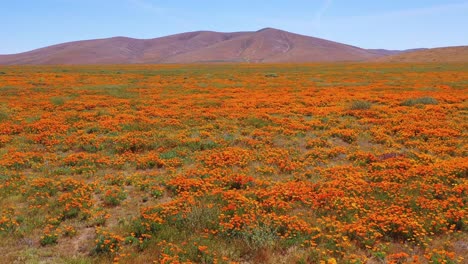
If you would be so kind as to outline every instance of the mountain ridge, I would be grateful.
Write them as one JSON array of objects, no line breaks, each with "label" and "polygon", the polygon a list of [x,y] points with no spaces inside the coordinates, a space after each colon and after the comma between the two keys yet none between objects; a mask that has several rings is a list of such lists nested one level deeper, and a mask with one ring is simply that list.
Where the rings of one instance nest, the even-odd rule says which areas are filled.
[{"label": "mountain ridge", "polygon": [[36,64],[144,64],[167,63],[239,62],[271,62],[335,62],[375,60],[385,56],[401,54],[406,51],[395,51],[379,49],[365,49],[350,45],[319,38],[293,33],[273,28],[264,28],[256,31],[225,32],[207,31],[203,30],[176,34],[150,39],[140,39],[121,36],[106,38],[66,42],[16,54],[0,55],[0,64],[7,65]]}]

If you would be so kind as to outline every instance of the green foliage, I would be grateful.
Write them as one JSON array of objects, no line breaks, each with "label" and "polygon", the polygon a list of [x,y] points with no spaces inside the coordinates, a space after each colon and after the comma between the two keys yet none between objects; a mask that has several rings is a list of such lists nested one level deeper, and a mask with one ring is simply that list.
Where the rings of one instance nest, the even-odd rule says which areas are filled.
[{"label": "green foliage", "polygon": [[372,104],[371,102],[360,100],[354,100],[356,101],[352,101],[350,106],[348,107],[352,110],[366,110],[371,108]]},{"label": "green foliage", "polygon": [[55,244],[58,242],[58,235],[54,232],[46,234],[41,237],[40,242],[41,246],[43,246]]},{"label": "green foliage", "polygon": [[191,151],[199,151],[213,149],[218,147],[219,145],[219,144],[210,140],[205,140],[207,141],[189,141],[184,144],[184,146],[188,147]]},{"label": "green foliage", "polygon": [[0,86],[0,95],[5,96],[17,96],[20,90],[21,89],[15,86],[8,85],[6,86]]},{"label": "green foliage", "polygon": [[278,234],[278,230],[269,226],[264,225],[260,225],[256,227],[242,231],[241,235],[243,239],[251,249],[257,250],[260,249],[273,246],[278,239],[277,232]]},{"label": "green foliage", "polygon": [[113,186],[108,189],[105,192],[103,196],[103,200],[105,205],[110,206],[115,206],[120,205],[122,201],[126,199],[127,195],[123,188],[115,186]]},{"label": "green foliage", "polygon": [[254,117],[250,117],[245,120],[245,123],[251,126],[253,126],[257,128],[263,128],[261,127],[271,126],[273,123],[271,121],[260,118]]},{"label": "green foliage", "polygon": [[419,97],[421,98],[416,98],[408,99],[404,100],[401,104],[403,106],[412,106],[421,104],[424,105],[437,105],[438,103],[438,102],[435,98],[431,97]]},{"label": "green foliage", "polygon": [[62,97],[52,97],[50,100],[53,105],[57,106],[61,106],[65,103],[65,99]]},{"label": "green foliage", "polygon": [[275,78],[280,76],[276,73],[266,73],[264,76],[268,78]]},{"label": "green foliage", "polygon": [[198,101],[197,106],[204,108],[218,108],[222,106],[222,102],[215,100],[204,100],[206,101],[199,102]]},{"label": "green foliage", "polygon": [[96,244],[94,249],[93,252],[97,254],[107,253],[107,254],[111,253],[115,253],[118,252],[121,247],[121,243],[125,240],[124,239],[120,237],[107,232],[99,232],[96,239]]},{"label": "green foliage", "polygon": [[9,115],[5,112],[2,110],[0,110],[0,122],[2,122],[8,119],[9,117]]},{"label": "green foliage", "polygon": [[164,152],[159,155],[160,158],[163,159],[172,159],[177,157],[178,156],[176,150],[169,150],[171,151]]},{"label": "green foliage", "polygon": [[181,222],[184,227],[188,227],[192,230],[216,229],[217,229],[218,225],[218,220],[220,212],[220,208],[216,206],[209,208],[211,207],[205,206],[200,204],[191,208],[191,210]]}]

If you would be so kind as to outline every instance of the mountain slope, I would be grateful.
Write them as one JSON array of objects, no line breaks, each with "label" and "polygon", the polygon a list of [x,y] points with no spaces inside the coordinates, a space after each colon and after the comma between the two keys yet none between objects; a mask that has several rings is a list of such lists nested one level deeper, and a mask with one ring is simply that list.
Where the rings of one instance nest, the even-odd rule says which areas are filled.
[{"label": "mountain slope", "polygon": [[168,58],[166,62],[177,63],[181,63],[188,60],[193,62],[214,61],[238,61],[261,62],[298,62],[321,61],[358,61],[376,57],[378,56],[366,50],[351,46],[326,40],[310,37],[270,28],[266,28],[252,33],[247,34],[203,48]]},{"label": "mountain slope", "polygon": [[377,59],[374,61],[383,62],[422,62],[420,63],[429,62],[468,62],[468,46],[459,46],[455,47],[450,47],[436,48],[420,50],[409,52],[402,53],[395,55],[383,57]]},{"label": "mountain slope", "polygon": [[201,31],[184,33],[151,39],[137,39],[122,37],[71,42],[51,46],[23,53],[8,55],[0,55],[0,64],[117,64],[140,63],[181,63],[204,62],[314,62],[327,61],[363,61],[380,57],[397,51],[373,50],[368,50],[348,45],[317,38],[296,34],[272,28],[267,28],[254,32],[242,32],[226,33],[207,31]]},{"label": "mountain slope", "polygon": [[47,47],[27,52],[10,55],[0,55],[0,64],[104,64],[154,62],[158,62],[169,56],[170,56],[211,45],[217,42],[226,40],[242,34],[243,33],[223,33],[203,31],[178,34],[159,38],[145,40],[122,37],[71,42]]}]

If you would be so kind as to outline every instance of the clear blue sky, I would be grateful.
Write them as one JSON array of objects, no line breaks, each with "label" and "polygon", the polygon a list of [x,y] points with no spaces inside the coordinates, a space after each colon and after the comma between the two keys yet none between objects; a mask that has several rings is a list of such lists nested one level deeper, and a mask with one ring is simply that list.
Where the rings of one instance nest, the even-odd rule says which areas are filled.
[{"label": "clear blue sky", "polygon": [[16,53],[63,42],[76,40],[123,36],[138,38],[152,38],[181,32],[201,30],[210,30],[226,32],[237,31],[252,31],[267,27],[272,27],[367,48],[406,49],[411,48],[468,45],[468,0],[287,0],[237,0],[233,1],[211,0],[194,0],[188,1],[164,0],[1,0],[0,33],[0,54]]}]

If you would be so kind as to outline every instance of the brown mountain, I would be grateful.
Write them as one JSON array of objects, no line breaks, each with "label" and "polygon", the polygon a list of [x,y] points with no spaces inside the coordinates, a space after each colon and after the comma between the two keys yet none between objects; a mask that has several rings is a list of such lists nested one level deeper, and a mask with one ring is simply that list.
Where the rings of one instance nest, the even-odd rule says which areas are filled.
[{"label": "brown mountain", "polygon": [[270,28],[266,28],[258,31],[245,33],[237,37],[208,46],[168,58],[166,62],[182,63],[189,61],[193,62],[226,61],[272,62],[302,62],[325,61],[357,61],[377,57],[376,55],[363,49],[322,39],[300,35],[288,32]]},{"label": "brown mountain", "polygon": [[31,51],[17,54],[7,55],[0,55],[0,64],[99,64],[154,63],[163,62],[166,58],[214,44],[244,34],[240,32],[236,33],[223,33],[203,31],[199,31],[146,40],[123,37],[117,37],[102,39],[78,41],[60,44],[38,49]]},{"label": "brown mountain", "polygon": [[458,46],[456,47],[449,47],[437,48],[418,50],[410,52],[407,52],[375,59],[375,61],[384,62],[403,62],[401,63],[410,62],[422,62],[420,63],[429,62],[468,62],[468,46]]},{"label": "brown mountain", "polygon": [[242,32],[226,33],[207,31],[190,32],[151,39],[136,39],[123,37],[78,41],[60,44],[12,55],[0,55],[0,64],[116,64],[139,63],[182,63],[205,62],[310,62],[333,61],[364,61],[400,52],[398,51],[376,50],[368,50],[327,40],[296,34],[272,28],[266,28],[255,32]]}]

